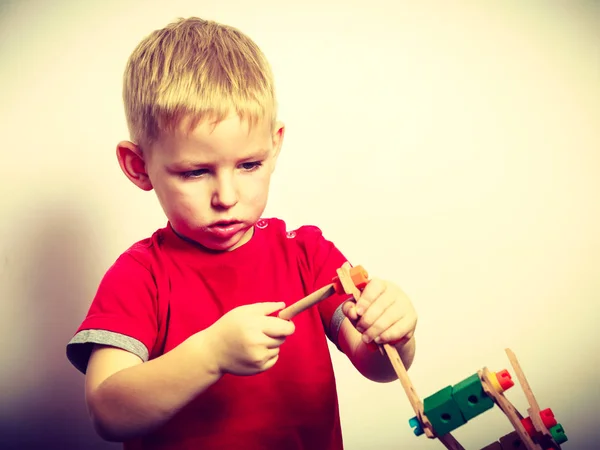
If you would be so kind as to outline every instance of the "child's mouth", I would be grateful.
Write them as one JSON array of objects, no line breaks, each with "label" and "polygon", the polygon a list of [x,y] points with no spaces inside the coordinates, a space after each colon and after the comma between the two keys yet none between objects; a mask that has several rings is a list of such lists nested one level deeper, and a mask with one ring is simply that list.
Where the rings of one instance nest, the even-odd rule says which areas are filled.
[{"label": "child's mouth", "polygon": [[214,223],[211,227],[224,228],[239,224],[241,222],[233,220],[235,221],[222,221]]},{"label": "child's mouth", "polygon": [[220,221],[210,226],[209,229],[216,237],[223,239],[228,239],[232,237],[244,228],[244,223],[237,221]]}]

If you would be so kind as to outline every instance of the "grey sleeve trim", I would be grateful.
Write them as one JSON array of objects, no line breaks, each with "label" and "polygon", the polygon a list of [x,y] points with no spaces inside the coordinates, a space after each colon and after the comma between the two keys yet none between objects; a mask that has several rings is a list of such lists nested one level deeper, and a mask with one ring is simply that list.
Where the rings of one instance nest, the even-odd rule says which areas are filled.
[{"label": "grey sleeve trim", "polygon": [[118,333],[105,330],[89,329],[91,330],[83,330],[76,334],[68,343],[66,352],[68,360],[81,372],[85,375],[87,366],[94,344],[106,345],[122,349],[133,353],[145,362],[149,359],[149,352],[145,345],[140,341],[129,336]]},{"label": "grey sleeve trim", "polygon": [[335,310],[331,320],[329,328],[330,337],[332,341],[340,351],[342,351],[339,346],[338,339],[339,333],[342,323],[346,317],[342,310],[342,306],[344,302],[342,302]]}]

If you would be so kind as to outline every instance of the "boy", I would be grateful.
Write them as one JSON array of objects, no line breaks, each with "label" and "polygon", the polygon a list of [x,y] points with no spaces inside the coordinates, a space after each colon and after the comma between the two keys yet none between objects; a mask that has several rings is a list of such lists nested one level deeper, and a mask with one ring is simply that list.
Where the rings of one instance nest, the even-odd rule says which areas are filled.
[{"label": "boy", "polygon": [[131,139],[117,145],[117,157],[123,173],[141,190],[154,190],[168,219],[166,227],[125,250],[103,277],[85,320],[67,346],[68,359],[85,375],[86,402],[96,431],[106,440],[124,442],[124,449],[313,449],[336,450],[343,449],[334,376],[326,338],[331,340],[366,378],[382,383],[396,378],[391,366],[372,343],[393,342],[408,367],[414,358],[416,314],[410,300],[392,283],[372,279],[355,305],[345,296],[334,295],[289,321],[277,318],[277,311],[328,283],[347,259],[312,225],[288,232],[282,220],[261,218],[267,202],[269,183],[284,137],[284,125],[277,121],[277,109],[271,70],[265,58],[253,41],[234,28],[195,18],[174,22],[144,39],[129,58],[124,77],[124,102]]}]

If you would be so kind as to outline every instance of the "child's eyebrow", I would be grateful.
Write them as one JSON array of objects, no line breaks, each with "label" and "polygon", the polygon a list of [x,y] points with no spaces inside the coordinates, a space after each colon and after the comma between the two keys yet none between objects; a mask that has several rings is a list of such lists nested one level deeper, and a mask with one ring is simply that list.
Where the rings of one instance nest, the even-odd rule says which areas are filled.
[{"label": "child's eyebrow", "polygon": [[[182,160],[176,161],[168,165],[177,169],[185,169],[201,167],[205,167],[214,165],[214,161],[205,161],[199,160],[186,159]],[[270,149],[266,148],[261,148],[247,153],[238,158],[238,161],[242,161],[245,162],[253,160],[262,159],[266,159],[271,151]]]},{"label": "child's eyebrow", "polygon": [[248,156],[241,158],[246,160],[249,159],[262,159],[266,158],[269,154],[271,150],[267,148],[261,148],[248,153]]},{"label": "child's eyebrow", "polygon": [[246,161],[262,159],[266,159],[271,151],[270,149],[266,148],[261,148],[245,152],[238,156],[237,161]]}]

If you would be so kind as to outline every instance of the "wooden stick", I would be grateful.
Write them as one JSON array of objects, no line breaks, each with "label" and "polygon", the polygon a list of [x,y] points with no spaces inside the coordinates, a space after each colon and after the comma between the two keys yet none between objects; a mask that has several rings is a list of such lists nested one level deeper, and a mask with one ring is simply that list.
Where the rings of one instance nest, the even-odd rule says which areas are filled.
[{"label": "wooden stick", "polygon": [[505,351],[517,377],[527,400],[532,410],[538,413],[538,417],[540,411],[538,403],[522,370],[514,352],[508,348],[506,348]]},{"label": "wooden stick", "polygon": [[[423,405],[415,390],[409,377],[406,369],[395,347],[385,343],[382,347],[394,369],[405,391],[409,401],[417,417],[421,416],[423,412]],[[360,297],[360,291],[355,287],[350,278],[349,273],[349,264],[345,263],[341,268],[337,270],[337,274],[344,290],[348,294],[352,295],[357,303]]]},{"label": "wooden stick", "polygon": [[332,283],[321,288],[280,311],[278,317],[285,320],[289,320],[307,309],[333,295],[335,292],[334,284]]},{"label": "wooden stick", "polygon": [[451,433],[448,433],[442,436],[437,436],[437,439],[449,450],[465,450],[465,449],[454,437]]},{"label": "wooden stick", "polygon": [[401,359],[397,350],[392,346],[388,344],[384,344],[383,347],[396,373],[401,384],[416,415],[418,416],[423,414],[423,405],[413,386],[406,369]]},{"label": "wooden stick", "polygon": [[538,432],[549,432],[544,426],[541,420],[540,413],[540,408],[527,380],[515,355],[510,349],[506,348],[505,351],[520,384],[530,407],[528,411],[533,424]]},{"label": "wooden stick", "polygon": [[[417,418],[421,424],[424,432],[427,437],[431,439],[436,438],[449,450],[464,450],[464,447],[449,433],[442,436],[436,436],[430,422],[424,414],[423,405],[414,388],[403,363],[396,348],[390,344],[378,345],[382,354],[386,355],[390,361],[414,411]],[[350,267],[349,263],[344,263],[341,268],[337,270],[337,274],[344,291],[348,294],[353,295],[356,302],[360,297],[360,292],[353,283],[349,273]]]},{"label": "wooden stick", "polygon": [[485,393],[492,398],[511,423],[527,450],[543,450],[538,444],[534,443],[520,421],[522,416],[514,406],[506,398],[502,393],[498,393],[493,386],[490,380],[491,373],[485,366],[482,370],[478,372]]},{"label": "wooden stick", "polygon": [[547,441],[551,441],[547,444],[553,449],[560,448],[553,438],[550,432],[543,423],[541,418],[539,405],[516,356],[512,350],[506,347],[505,351],[520,384],[529,405],[530,406],[527,411],[534,427],[536,431],[542,435]]}]

